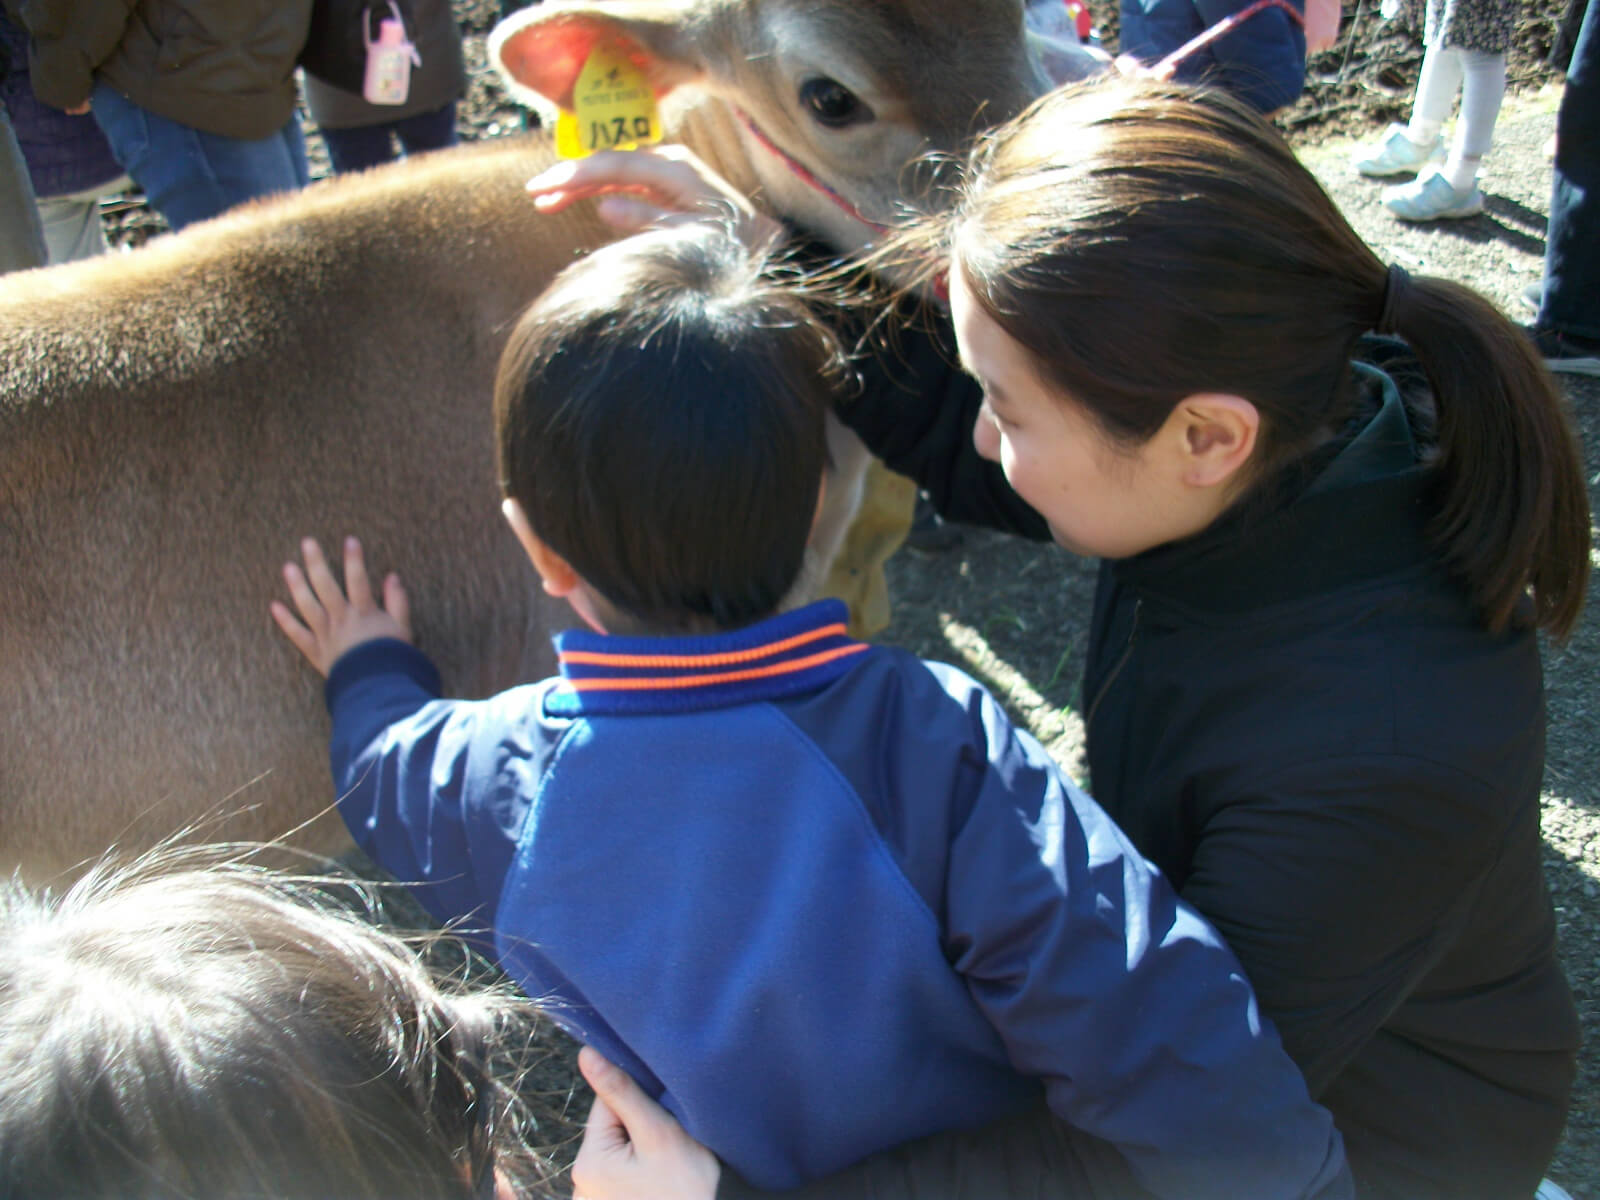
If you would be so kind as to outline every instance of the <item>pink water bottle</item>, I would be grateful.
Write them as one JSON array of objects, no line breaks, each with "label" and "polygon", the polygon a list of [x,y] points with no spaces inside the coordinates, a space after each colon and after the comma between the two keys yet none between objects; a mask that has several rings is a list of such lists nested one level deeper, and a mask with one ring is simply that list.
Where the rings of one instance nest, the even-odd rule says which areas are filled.
[{"label": "pink water bottle", "polygon": [[373,105],[399,105],[404,103],[409,93],[409,78],[412,65],[421,65],[420,58],[407,36],[403,20],[394,2],[390,0],[389,7],[393,15],[380,21],[379,37],[373,41],[367,29],[362,30],[368,54],[362,96]]}]

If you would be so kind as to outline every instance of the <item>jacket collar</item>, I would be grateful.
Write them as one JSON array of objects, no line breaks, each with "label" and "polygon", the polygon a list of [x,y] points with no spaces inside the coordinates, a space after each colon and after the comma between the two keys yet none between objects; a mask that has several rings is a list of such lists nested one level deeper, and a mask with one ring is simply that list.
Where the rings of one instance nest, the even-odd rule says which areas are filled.
[{"label": "jacket collar", "polygon": [[698,636],[650,637],[602,635],[583,630],[566,631],[555,639],[561,680],[545,694],[544,709],[549,715],[571,717],[602,714],[640,714],[685,712],[770,700],[818,688],[849,671],[854,658],[869,647],[846,635],[846,606],[837,600],[824,600],[735,631]]},{"label": "jacket collar", "polygon": [[1376,411],[1336,452],[1303,490],[1273,511],[1227,516],[1198,536],[1111,564],[1115,577],[1154,599],[1167,599],[1189,608],[1223,613],[1245,611],[1316,594],[1418,565],[1430,557],[1426,535],[1428,469],[1422,464],[1407,409],[1393,380],[1374,367],[1357,361],[1352,368],[1376,401]]}]

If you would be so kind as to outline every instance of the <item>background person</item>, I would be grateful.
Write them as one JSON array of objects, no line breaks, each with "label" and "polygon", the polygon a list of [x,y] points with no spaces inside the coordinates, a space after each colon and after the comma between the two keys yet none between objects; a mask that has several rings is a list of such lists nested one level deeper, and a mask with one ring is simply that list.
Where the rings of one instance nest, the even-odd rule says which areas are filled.
[{"label": "background person", "polygon": [[1539,308],[1533,327],[1534,340],[1550,370],[1600,376],[1600,27],[1600,6],[1589,0],[1583,15],[1557,117],[1556,151]]},{"label": "background person", "polygon": [[449,0],[413,0],[414,28],[406,29],[421,62],[410,70],[408,96],[402,105],[373,105],[362,96],[328,84],[309,72],[304,73],[306,101],[311,115],[323,137],[335,173],[358,171],[406,156],[457,145],[457,103],[466,85],[462,39]]},{"label": "background person", "polygon": [[117,162],[97,123],[90,114],[68,114],[39,101],[33,93],[28,65],[28,34],[0,9],[0,36],[10,57],[10,69],[5,76],[2,95],[12,118],[35,192],[49,262],[53,264],[97,255],[109,249],[100,212],[100,198],[132,183]]},{"label": "background person", "polygon": [[[1251,16],[1232,31],[1178,63],[1175,80],[1222,87],[1266,114],[1293,103],[1303,90],[1307,49],[1304,27],[1281,8],[1269,7]],[[1212,26],[1246,8],[1252,0],[1120,0],[1120,55],[1130,56],[1148,66],[1158,62]],[[1304,0],[1296,0],[1296,9],[1305,14]]]},{"label": "background person", "polygon": [[34,92],[42,102],[72,114],[92,111],[119,162],[174,230],[217,214],[247,199],[304,186],[309,176],[296,106],[295,65],[307,36],[312,0],[239,0],[223,5],[195,0],[30,0],[14,11],[33,38],[30,59]]},{"label": "background person", "polygon": [[[1415,172],[1415,180],[1384,189],[1382,206],[1403,220],[1418,221],[1467,218],[1483,211],[1483,198],[1477,182],[1484,156],[1488,153],[1505,90],[1506,57],[1518,10],[1515,0],[1426,0],[1424,42],[1426,48],[1409,125],[1390,125],[1381,141],[1357,154],[1354,167],[1364,176],[1383,177]],[[1461,111],[1447,157],[1441,130],[1459,91]]]}]

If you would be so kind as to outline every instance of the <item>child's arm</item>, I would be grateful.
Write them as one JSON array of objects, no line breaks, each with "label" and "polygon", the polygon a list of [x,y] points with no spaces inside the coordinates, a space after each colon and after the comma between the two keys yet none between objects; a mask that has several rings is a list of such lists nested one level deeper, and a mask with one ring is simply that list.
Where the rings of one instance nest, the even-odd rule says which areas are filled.
[{"label": "child's arm", "polygon": [[295,609],[274,601],[270,611],[283,633],[327,680],[325,695],[333,722],[330,757],[339,810],[358,845],[401,881],[427,884],[414,894],[442,922],[472,916],[475,927],[491,927],[500,889],[511,859],[526,797],[504,794],[497,768],[505,756],[504,739],[484,736],[483,704],[440,700],[439,676],[431,661],[411,644],[408,598],[396,574],[385,579],[381,604],[373,593],[359,541],[346,538],[343,561],[345,588],[341,588],[318,544],[308,537],[302,544],[306,567],[289,562],[283,572]]},{"label": "child's arm", "polygon": [[944,919],[947,954],[1000,1034],[1017,1069],[1042,1078],[1051,1107],[1067,1123],[1117,1146],[1147,1189],[1162,1197],[1332,1200],[1352,1193],[1341,1140],[1327,1111],[1312,1102],[1299,1072],[1261,1013],[1242,968],[1216,931],[1185,903],[1091,798],[1074,787],[1035,739],[1016,729],[985,693],[978,753],[989,760],[950,843]]}]

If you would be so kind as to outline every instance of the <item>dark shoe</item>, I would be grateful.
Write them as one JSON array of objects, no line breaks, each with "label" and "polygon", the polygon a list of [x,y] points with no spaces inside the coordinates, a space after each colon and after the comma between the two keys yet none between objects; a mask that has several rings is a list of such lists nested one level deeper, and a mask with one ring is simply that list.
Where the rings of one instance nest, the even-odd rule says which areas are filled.
[{"label": "dark shoe", "polygon": [[958,546],[962,540],[962,532],[958,527],[947,522],[939,516],[927,494],[919,492],[915,505],[913,521],[905,543],[908,549],[927,554],[942,553]]},{"label": "dark shoe", "polygon": [[1600,341],[1580,338],[1551,329],[1539,330],[1525,327],[1549,370],[1553,372],[1600,377]]}]

